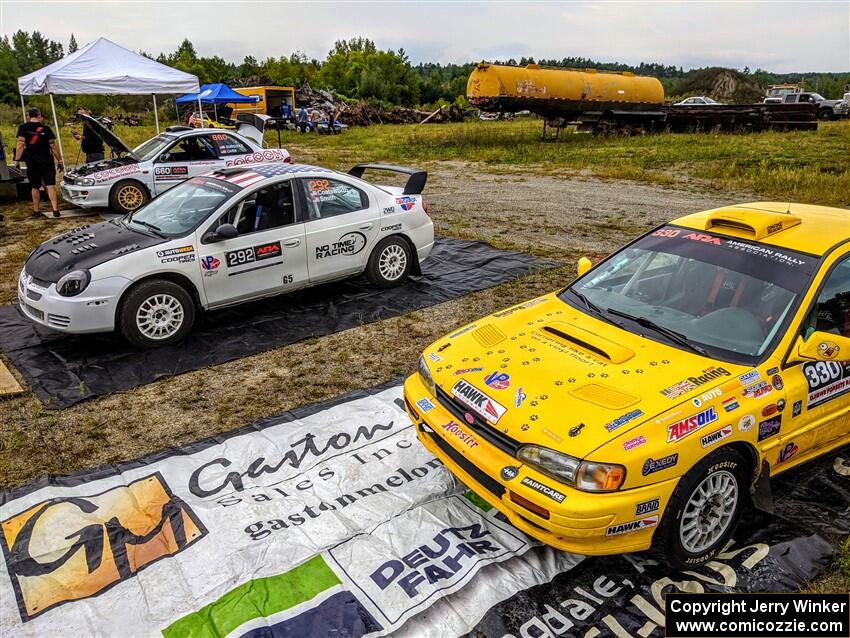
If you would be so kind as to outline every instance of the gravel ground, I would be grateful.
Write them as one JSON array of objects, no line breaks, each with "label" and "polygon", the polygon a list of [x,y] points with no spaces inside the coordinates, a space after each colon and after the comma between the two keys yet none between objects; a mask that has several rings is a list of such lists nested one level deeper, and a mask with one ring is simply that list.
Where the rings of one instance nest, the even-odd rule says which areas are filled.
[{"label": "gravel ground", "polygon": [[613,251],[640,231],[687,213],[757,199],[753,194],[737,193],[721,196],[717,193],[656,186],[635,182],[604,180],[572,174],[540,174],[532,171],[498,170],[457,162],[444,162],[429,168],[429,180],[425,192],[433,216],[446,234],[474,236],[488,241],[505,242],[527,251],[542,252],[550,255],[573,254],[605,255]]}]

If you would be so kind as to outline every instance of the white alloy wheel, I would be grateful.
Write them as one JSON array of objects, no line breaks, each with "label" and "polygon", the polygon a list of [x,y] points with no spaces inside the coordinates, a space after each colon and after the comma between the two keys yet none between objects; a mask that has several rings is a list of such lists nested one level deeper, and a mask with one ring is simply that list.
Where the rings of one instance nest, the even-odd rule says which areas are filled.
[{"label": "white alloy wheel", "polygon": [[183,304],[175,297],[166,293],[157,293],[147,298],[140,304],[136,313],[136,326],[143,336],[152,340],[161,340],[170,338],[178,332],[183,324],[185,315]]},{"label": "white alloy wheel", "polygon": [[684,508],[679,525],[679,535],[683,548],[692,554],[698,554],[709,548],[723,536],[732,522],[736,511],[740,495],[736,476],[729,471],[721,470],[706,477],[694,490]]},{"label": "white alloy wheel", "polygon": [[381,276],[388,281],[392,282],[398,279],[405,273],[407,265],[407,254],[403,247],[395,243],[386,246],[379,255],[378,269]]}]

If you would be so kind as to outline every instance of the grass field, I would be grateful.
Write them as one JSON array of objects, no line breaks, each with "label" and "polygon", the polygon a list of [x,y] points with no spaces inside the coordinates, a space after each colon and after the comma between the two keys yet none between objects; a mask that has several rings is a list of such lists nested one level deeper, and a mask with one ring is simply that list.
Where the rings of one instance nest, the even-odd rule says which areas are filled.
[{"label": "grass field", "polygon": [[[556,142],[541,142],[539,120],[440,125],[375,126],[328,138],[285,132],[282,141],[296,159],[342,168],[363,160],[427,166],[435,174],[425,193],[439,192],[432,213],[438,234],[486,239],[495,244],[562,259],[566,265],[428,309],[163,380],[132,390],[91,400],[61,411],[46,411],[32,393],[0,401],[0,489],[20,485],[44,473],[65,474],[100,464],[135,458],[166,447],[182,445],[291,408],[390,380],[413,371],[419,351],[438,337],[478,317],[563,285],[574,273],[575,258],[601,245],[608,251],[659,221],[653,217],[633,215],[628,207],[606,221],[600,217],[605,200],[580,217],[573,202],[549,203],[548,216],[536,220],[514,209],[507,195],[517,184],[546,182],[550,193],[565,193],[570,176],[603,178],[585,185],[591,193],[622,189],[636,181],[664,193],[700,191],[718,197],[734,189],[762,198],[850,206],[850,121],[822,124],[817,133],[768,133],[753,135],[655,135],[631,138],[566,135]],[[0,226],[0,304],[14,301],[16,277],[27,254],[38,243],[90,219],[30,220],[28,203],[0,205],[7,222]],[[846,544],[829,572],[811,585],[814,591],[850,590],[850,545]],[[152,127],[116,127],[116,131],[132,147],[154,134]],[[67,161],[72,164],[79,148],[68,127],[62,129]],[[457,196],[476,181],[476,195],[461,208]],[[14,138],[14,126],[0,127],[8,151]],[[520,237],[516,228],[541,223],[539,232]],[[497,208],[482,222],[469,222],[474,214]],[[437,169],[450,164],[455,168],[448,178]],[[276,133],[266,137],[276,145]]]}]

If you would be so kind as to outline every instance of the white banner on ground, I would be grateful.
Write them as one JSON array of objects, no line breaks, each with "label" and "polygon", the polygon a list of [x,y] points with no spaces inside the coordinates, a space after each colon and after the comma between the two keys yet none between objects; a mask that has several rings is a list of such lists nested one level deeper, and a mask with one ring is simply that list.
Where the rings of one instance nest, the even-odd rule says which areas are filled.
[{"label": "white banner on ground", "polygon": [[[545,549],[510,526],[492,510],[486,511],[462,496],[465,489],[419,443],[402,406],[399,385],[271,419],[235,433],[115,467],[31,485],[4,494],[0,503],[0,632],[4,635],[239,636],[321,634],[334,631],[341,635],[384,635],[402,628],[412,636],[468,632],[490,606],[575,564],[579,558]],[[431,607],[441,610],[438,618],[426,613]]]}]

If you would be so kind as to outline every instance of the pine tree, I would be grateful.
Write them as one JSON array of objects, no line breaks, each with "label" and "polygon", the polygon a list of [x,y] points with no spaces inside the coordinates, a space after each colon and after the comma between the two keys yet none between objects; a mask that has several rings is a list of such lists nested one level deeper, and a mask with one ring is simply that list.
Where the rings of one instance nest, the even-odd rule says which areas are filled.
[{"label": "pine tree", "polygon": [[68,53],[70,54],[75,52],[78,50],[78,46],[77,42],[73,33],[71,33],[70,40],[68,46]]}]

